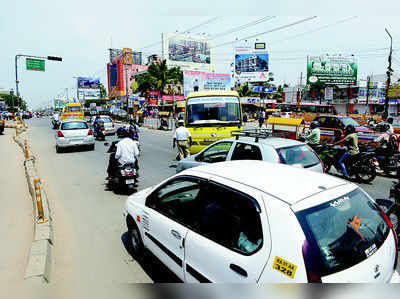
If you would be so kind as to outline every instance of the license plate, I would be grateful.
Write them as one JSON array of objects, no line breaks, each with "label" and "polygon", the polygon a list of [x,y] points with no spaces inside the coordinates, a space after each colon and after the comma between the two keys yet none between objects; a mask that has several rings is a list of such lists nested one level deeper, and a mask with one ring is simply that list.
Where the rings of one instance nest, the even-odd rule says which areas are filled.
[{"label": "license plate", "polygon": [[71,142],[74,143],[82,143],[82,140],[80,139],[71,139]]},{"label": "license plate", "polygon": [[128,179],[130,180],[126,180],[125,183],[128,184],[134,184],[135,182],[135,180],[133,179]]}]

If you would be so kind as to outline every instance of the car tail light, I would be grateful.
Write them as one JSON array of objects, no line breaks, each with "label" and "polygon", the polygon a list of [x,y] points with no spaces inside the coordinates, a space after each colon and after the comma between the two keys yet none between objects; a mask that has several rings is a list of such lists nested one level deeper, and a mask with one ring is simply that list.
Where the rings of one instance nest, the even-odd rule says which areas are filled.
[{"label": "car tail light", "polygon": [[376,206],[387,224],[390,228],[394,236],[396,248],[395,257],[394,269],[396,269],[398,264],[398,252],[399,248],[398,239],[397,235],[394,229],[393,225],[390,220],[386,213],[385,213],[379,205],[376,205]]},{"label": "car tail light", "polygon": [[63,133],[60,131],[57,132],[58,137],[64,137]]},{"label": "car tail light", "polygon": [[88,137],[89,136],[93,135],[93,133],[92,129],[89,129],[88,133]]},{"label": "car tail light", "polygon": [[305,240],[302,247],[302,252],[306,271],[307,277],[309,283],[321,283],[321,276],[317,269],[316,260],[317,256],[312,252],[312,247],[309,242],[308,240]]}]

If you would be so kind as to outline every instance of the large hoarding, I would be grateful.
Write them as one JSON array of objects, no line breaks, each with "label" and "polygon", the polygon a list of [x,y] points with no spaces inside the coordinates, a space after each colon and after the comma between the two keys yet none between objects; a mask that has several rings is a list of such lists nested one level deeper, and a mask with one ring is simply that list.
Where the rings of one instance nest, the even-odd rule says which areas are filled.
[{"label": "large hoarding", "polygon": [[91,99],[99,99],[100,97],[100,80],[99,78],[79,77],[77,78],[78,94],[78,100],[83,100],[83,101]]},{"label": "large hoarding", "polygon": [[312,56],[308,57],[307,62],[307,84],[315,84],[319,83],[335,85],[355,85],[357,82],[357,78],[358,66],[354,56],[330,55],[323,55],[319,56]]},{"label": "large hoarding", "polygon": [[[236,47],[234,52],[235,58],[235,78],[240,82],[264,82],[268,81],[269,63],[269,55],[266,51],[264,43],[257,43],[253,45],[245,45]],[[264,47],[260,47],[259,44],[264,45]]]},{"label": "large hoarding", "polygon": [[231,90],[231,74],[223,74],[202,72],[192,71],[184,71],[184,93],[185,99],[189,93],[195,91],[223,90]]},{"label": "large hoarding", "polygon": [[168,67],[179,67],[183,70],[190,71],[215,71],[214,50],[214,43],[212,40],[193,36],[165,33],[162,35],[163,43],[163,58],[166,59]]}]

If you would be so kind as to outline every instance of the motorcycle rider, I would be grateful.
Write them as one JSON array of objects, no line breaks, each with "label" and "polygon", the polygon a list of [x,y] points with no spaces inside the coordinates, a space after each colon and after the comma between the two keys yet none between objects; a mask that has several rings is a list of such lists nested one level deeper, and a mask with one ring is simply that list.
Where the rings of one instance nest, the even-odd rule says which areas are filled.
[{"label": "motorcycle rider", "polygon": [[[183,126],[184,125],[184,121],[179,119],[178,123],[178,127],[175,131],[174,135],[173,136],[173,148],[175,148],[176,144],[178,145],[179,157],[180,161],[181,160],[185,158],[190,155],[189,148],[189,147],[192,142],[192,138],[190,133],[188,129]],[[188,138],[190,142],[188,146]]]},{"label": "motorcycle rider", "polygon": [[110,153],[109,163],[107,169],[108,177],[105,179],[110,179],[115,172],[119,166],[122,166],[128,163],[134,164],[136,169],[138,169],[138,161],[139,151],[137,145],[129,136],[129,132],[125,129],[121,127],[121,131],[119,128],[119,137],[123,139],[116,144],[116,149],[115,153]]},{"label": "motorcycle rider", "polygon": [[59,124],[60,120],[60,116],[57,112],[53,114],[52,117],[52,123],[54,127],[55,125],[55,123],[58,122]]},{"label": "motorcycle rider", "polygon": [[310,124],[310,131],[309,135],[305,136],[304,137],[306,143],[312,147],[320,144],[320,131],[319,127],[320,125],[318,121],[312,121]]},{"label": "motorcycle rider", "polygon": [[349,178],[345,165],[345,163],[349,158],[349,161],[358,154],[359,154],[358,140],[358,136],[356,133],[355,127],[354,126],[350,124],[345,127],[345,134],[346,136],[342,139],[334,143],[333,144],[333,145],[337,145],[341,143],[345,142],[347,146],[347,150],[342,156],[339,161],[340,166],[344,176],[347,178]]}]

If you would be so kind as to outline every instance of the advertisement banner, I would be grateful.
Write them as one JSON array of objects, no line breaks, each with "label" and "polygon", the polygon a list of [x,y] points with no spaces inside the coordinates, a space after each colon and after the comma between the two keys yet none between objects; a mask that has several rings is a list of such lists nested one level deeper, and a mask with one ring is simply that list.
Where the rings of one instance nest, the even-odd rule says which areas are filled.
[{"label": "advertisement banner", "polygon": [[253,88],[253,92],[256,93],[274,93],[276,91],[276,87],[270,86],[271,87],[258,86],[254,86]]},{"label": "advertisement banner", "polygon": [[78,77],[77,80],[77,85],[79,89],[83,89],[81,88],[88,89],[99,89],[100,87],[100,79],[98,78],[79,77]]},{"label": "advertisement banner", "polygon": [[78,99],[83,101],[87,100],[96,99],[100,99],[100,90],[98,89],[78,89]]},{"label": "advertisement banner", "polygon": [[315,56],[308,57],[307,66],[307,83],[310,84],[322,83],[326,84],[345,85],[355,85],[357,82],[357,78],[358,66],[355,60],[355,56],[343,56],[337,55],[333,56],[325,55]]},{"label": "advertisement banner", "polygon": [[123,48],[123,64],[126,65],[132,65],[133,61],[133,53],[131,48]]},{"label": "advertisement banner", "polygon": [[257,47],[258,42],[254,47],[248,45],[236,47],[234,52],[235,58],[235,78],[240,82],[264,82],[268,81],[269,61],[269,55],[264,47]]},{"label": "advertisement banner", "polygon": [[400,83],[393,83],[389,88],[388,93],[388,97],[392,99],[396,99],[400,98]]},{"label": "advertisement banner", "polygon": [[0,100],[0,110],[4,110],[5,108],[5,101],[4,100]]},{"label": "advertisement banner", "polygon": [[66,100],[60,99],[54,99],[54,108],[57,109],[62,109],[66,106],[67,102]]},{"label": "advertisement banner", "polygon": [[326,87],[325,90],[325,100],[329,101],[333,100],[333,88],[331,87]]},{"label": "advertisement banner", "polygon": [[214,42],[208,39],[186,35],[181,35],[166,33],[162,34],[163,50],[163,58],[166,59],[168,67],[179,67],[184,71],[214,71],[215,67],[214,56]]},{"label": "advertisement banner", "polygon": [[117,57],[118,58],[121,55],[123,54],[123,50],[121,49],[109,49],[110,51],[110,63],[113,63]]},{"label": "advertisement banner", "polygon": [[231,75],[229,74],[210,73],[202,72],[196,72],[184,71],[184,97],[186,98],[189,93],[195,91],[223,90],[231,90]]}]

